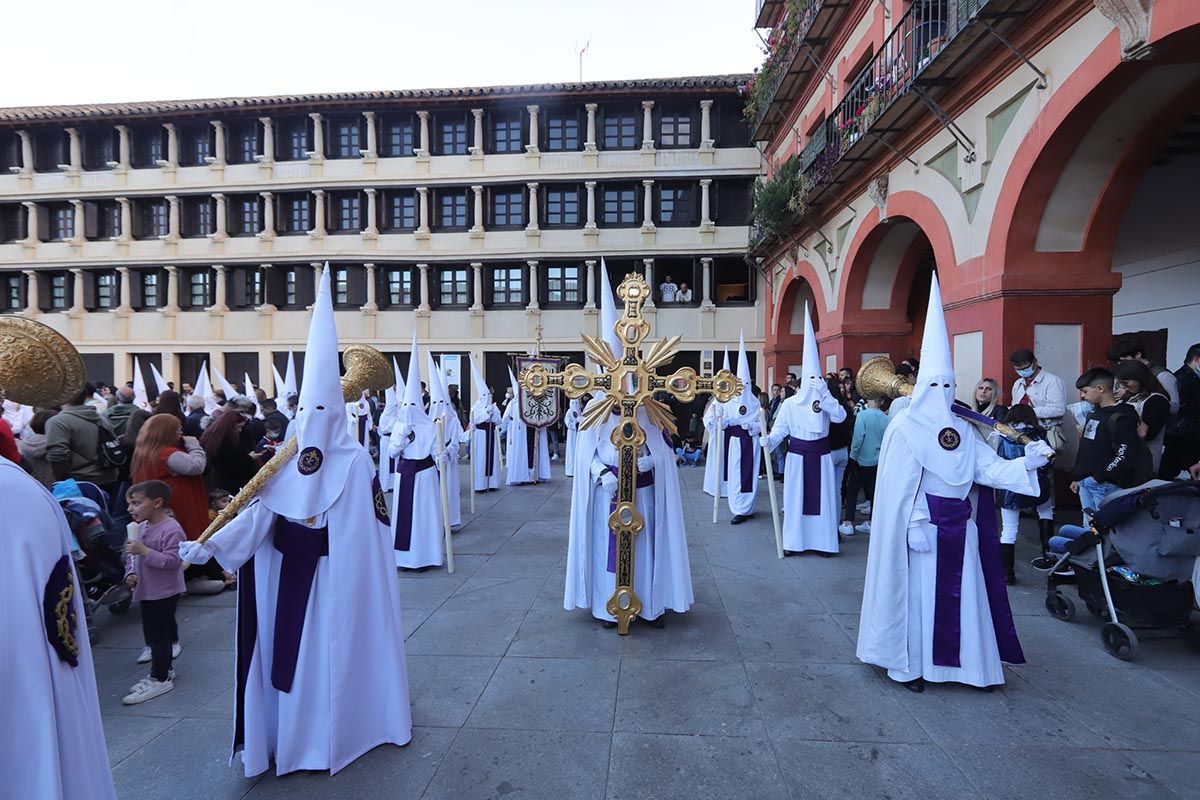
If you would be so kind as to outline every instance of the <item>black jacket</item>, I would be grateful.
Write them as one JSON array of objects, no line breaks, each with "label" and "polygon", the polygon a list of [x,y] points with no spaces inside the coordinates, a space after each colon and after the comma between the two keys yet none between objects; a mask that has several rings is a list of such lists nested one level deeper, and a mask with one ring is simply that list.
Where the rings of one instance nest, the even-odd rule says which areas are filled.
[{"label": "black jacket", "polygon": [[1134,408],[1124,404],[1117,404],[1104,408],[1098,408],[1088,416],[1080,436],[1079,445],[1073,473],[1076,480],[1091,476],[1098,482],[1115,484],[1123,488],[1128,488],[1136,484],[1137,459],[1146,446],[1137,433],[1139,418]]},{"label": "black jacket", "polygon": [[187,414],[183,426],[184,435],[194,437],[198,439],[202,433],[201,427],[201,423],[205,415],[204,409],[197,409]]}]

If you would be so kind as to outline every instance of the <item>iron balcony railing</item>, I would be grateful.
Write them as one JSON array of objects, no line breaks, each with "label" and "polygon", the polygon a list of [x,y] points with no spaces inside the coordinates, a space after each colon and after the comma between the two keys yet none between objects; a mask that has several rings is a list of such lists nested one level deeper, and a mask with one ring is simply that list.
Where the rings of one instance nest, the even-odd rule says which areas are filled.
[{"label": "iron balcony railing", "polygon": [[[773,67],[767,77],[768,82],[761,94],[761,99],[751,126],[752,132],[758,129],[773,105],[780,87],[790,71],[821,7],[825,0],[809,0],[803,7],[794,12],[800,16],[790,40],[779,58],[774,60]],[[787,29],[790,18],[785,18],[779,27]],[[763,70],[765,73],[771,65],[765,65]]]}]

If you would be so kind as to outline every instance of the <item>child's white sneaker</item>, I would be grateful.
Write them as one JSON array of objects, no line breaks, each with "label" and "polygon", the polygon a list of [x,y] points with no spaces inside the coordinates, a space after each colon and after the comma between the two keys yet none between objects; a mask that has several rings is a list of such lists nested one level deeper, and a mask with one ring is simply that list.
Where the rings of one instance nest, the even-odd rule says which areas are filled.
[{"label": "child's white sneaker", "polygon": [[136,660],[136,663],[143,664],[151,662],[152,656],[151,648],[147,646],[142,649]]},{"label": "child's white sneaker", "polygon": [[164,681],[158,681],[151,678],[144,679],[135,684],[127,695],[121,700],[124,705],[132,705],[142,703],[166,693],[172,691],[174,687],[172,677]]},{"label": "child's white sneaker", "polygon": [[178,642],[174,642],[172,645],[172,659],[178,658],[182,651],[182,645]]},{"label": "child's white sneaker", "polygon": [[839,534],[847,536],[854,534],[855,530],[853,524],[847,521],[845,521],[839,524],[838,529]]},{"label": "child's white sneaker", "polygon": [[865,521],[857,525],[854,529],[856,533],[867,534],[871,533],[871,525],[870,521]]}]

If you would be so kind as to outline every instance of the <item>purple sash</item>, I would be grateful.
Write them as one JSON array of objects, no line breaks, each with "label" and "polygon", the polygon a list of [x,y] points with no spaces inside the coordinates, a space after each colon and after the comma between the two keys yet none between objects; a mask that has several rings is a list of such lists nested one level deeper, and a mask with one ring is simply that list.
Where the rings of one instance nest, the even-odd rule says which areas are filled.
[{"label": "purple sash", "polygon": [[496,424],[489,421],[476,424],[476,429],[483,432],[486,437],[486,460],[484,474],[486,478],[491,478],[494,473],[494,467],[493,463],[494,459],[495,433]]},{"label": "purple sash", "polygon": [[[537,460],[537,451],[538,441],[537,434],[539,429],[526,425],[527,455],[527,468],[534,471]],[[534,478],[536,482],[537,476],[535,471]]]},{"label": "purple sash", "polygon": [[257,612],[254,556],[252,556],[238,571],[237,594],[236,680],[234,750],[245,744],[245,694],[255,642],[257,637]]},{"label": "purple sash", "polygon": [[400,477],[396,495],[395,536],[394,549],[403,552],[410,551],[412,530],[412,518],[415,478],[418,473],[435,465],[431,455],[421,459],[400,458],[397,472]]},{"label": "purple sash", "polygon": [[311,529],[278,516],[274,528],[273,545],[282,555],[277,596],[273,643],[272,684],[275,689],[286,693],[291,691],[305,618],[307,605],[319,560],[329,554],[328,528]]},{"label": "purple sash", "polygon": [[358,416],[357,419],[358,442],[361,446],[366,444],[366,438],[368,415],[364,414]]},{"label": "purple sash", "polygon": [[722,466],[723,470],[722,480],[728,482],[728,460],[729,445],[732,439],[736,437],[740,442],[740,493],[744,494],[753,493],[753,469],[754,465],[752,436],[745,427],[738,425],[732,425],[725,428],[724,444],[725,448]]},{"label": "purple sash", "polygon": [[[615,574],[616,564],[616,534],[610,530],[606,571]],[[647,488],[654,485],[654,471],[652,469],[646,472],[638,472],[635,484],[637,489]],[[605,471],[617,477],[617,470],[610,466],[606,466]],[[610,503],[609,510],[610,514],[617,509],[615,500]]]},{"label": "purple sash", "polygon": [[[933,644],[933,663],[939,666],[960,668],[962,580],[967,524],[972,515],[971,499],[947,498],[926,494],[932,524],[937,528],[937,552]],[[977,521],[980,561],[1001,660],[1011,663],[1025,663],[1015,629],[1004,583],[995,518],[994,499],[989,489],[976,493],[980,500]],[[990,502],[984,495],[992,496]]]},{"label": "purple sash", "polygon": [[819,516],[821,512],[821,457],[831,453],[828,437],[812,440],[805,440],[788,436],[788,452],[802,456],[803,462],[802,466],[803,480],[802,516]]}]

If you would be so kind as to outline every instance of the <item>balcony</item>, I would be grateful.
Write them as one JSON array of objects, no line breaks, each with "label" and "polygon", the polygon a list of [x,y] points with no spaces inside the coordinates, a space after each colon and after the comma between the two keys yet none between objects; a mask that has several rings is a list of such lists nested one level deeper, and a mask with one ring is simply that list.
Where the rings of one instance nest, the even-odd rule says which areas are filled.
[{"label": "balcony", "polygon": [[[794,200],[790,203],[792,227],[841,187],[861,178],[862,173],[894,153],[886,137],[909,130],[926,115],[937,109],[936,98],[967,77],[970,68],[1001,42],[992,36],[992,30],[1002,35],[1021,21],[1042,0],[920,0],[906,12],[875,55],[854,80],[844,97],[797,155],[799,170],[794,183]],[[967,151],[966,159],[974,159],[973,145],[955,128],[950,129]],[[758,246],[769,244],[769,237]]]}]

